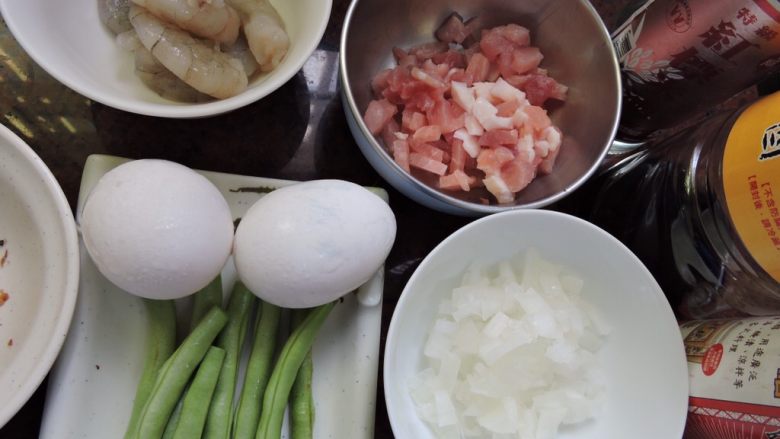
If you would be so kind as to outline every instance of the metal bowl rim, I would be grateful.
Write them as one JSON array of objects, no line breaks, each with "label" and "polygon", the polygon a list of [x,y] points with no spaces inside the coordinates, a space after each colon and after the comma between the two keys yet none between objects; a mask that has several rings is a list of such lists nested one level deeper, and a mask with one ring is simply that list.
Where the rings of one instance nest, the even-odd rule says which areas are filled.
[{"label": "metal bowl rim", "polygon": [[533,202],[519,205],[486,205],[465,201],[441,192],[417,179],[398,165],[370,132],[364,122],[353,96],[346,63],[347,56],[347,40],[353,16],[360,0],[352,0],[345,17],[339,42],[340,51],[339,56],[339,78],[345,100],[350,108],[344,108],[353,114],[362,135],[379,155],[387,166],[415,187],[430,196],[461,209],[482,214],[491,214],[515,209],[536,208],[544,207],[562,199],[570,193],[578,188],[596,172],[609,150],[617,132],[622,105],[622,84],[620,78],[620,69],[618,60],[612,45],[610,36],[605,24],[596,10],[588,0],[577,0],[590,14],[591,18],[595,20],[599,36],[611,50],[611,68],[616,84],[616,92],[615,111],[607,140],[596,160],[592,164],[584,174],[558,192]]}]

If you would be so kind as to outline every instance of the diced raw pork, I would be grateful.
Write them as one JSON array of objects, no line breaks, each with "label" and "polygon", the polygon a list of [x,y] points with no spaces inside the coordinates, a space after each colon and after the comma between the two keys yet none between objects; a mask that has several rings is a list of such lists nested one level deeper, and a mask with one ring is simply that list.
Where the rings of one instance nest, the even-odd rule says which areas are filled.
[{"label": "diced raw pork", "polygon": [[411,167],[415,167],[432,173],[440,176],[445,174],[447,167],[444,163],[435,160],[423,154],[413,152],[409,154],[409,163]]},{"label": "diced raw pork", "polygon": [[460,44],[467,40],[472,34],[478,25],[476,18],[472,18],[465,22],[459,14],[453,12],[437,30],[435,33],[435,37],[440,41],[448,43],[455,43]]},{"label": "diced raw pork", "polygon": [[471,111],[475,101],[473,88],[468,87],[465,83],[459,82],[451,82],[451,94],[454,101],[464,110],[468,112]]},{"label": "diced raw pork", "polygon": [[393,143],[396,138],[396,133],[401,133],[401,128],[395,119],[391,118],[388,123],[387,122],[382,130],[381,136],[385,146],[390,147]]},{"label": "diced raw pork", "polygon": [[471,56],[465,71],[470,77],[472,82],[481,82],[487,79],[490,69],[490,61],[481,53],[477,52]]},{"label": "diced raw pork", "polygon": [[393,142],[393,157],[400,167],[406,171],[410,173],[409,154],[409,149],[407,141],[403,140],[397,140]]},{"label": "diced raw pork", "polygon": [[462,142],[462,146],[469,156],[476,158],[481,150],[478,139],[474,136],[470,134],[464,129],[459,129],[454,132],[454,137]]},{"label": "diced raw pork", "polygon": [[560,100],[564,100],[567,89],[563,86],[559,85],[554,79],[548,76],[539,74],[531,74],[520,88],[524,89],[529,101],[533,105],[542,105],[547,99],[552,98]]},{"label": "diced raw pork", "polygon": [[364,121],[371,134],[376,135],[380,133],[384,127],[392,118],[398,110],[397,107],[385,99],[375,100],[370,102],[364,116]]},{"label": "diced raw pork", "polygon": [[444,42],[431,42],[416,46],[410,49],[408,53],[415,56],[422,61],[429,59],[438,53],[443,53],[449,49],[449,45]]},{"label": "diced raw pork", "polygon": [[512,54],[511,66],[515,73],[520,74],[525,74],[537,68],[541,62],[543,58],[541,51],[536,47],[522,47],[514,50]]},{"label": "diced raw pork", "polygon": [[496,129],[487,131],[479,138],[479,145],[495,148],[502,146],[514,146],[518,140],[518,131],[515,129],[510,130],[504,129]]},{"label": "diced raw pork", "polygon": [[402,128],[408,133],[413,133],[423,126],[427,125],[427,118],[423,113],[406,108],[402,113]]},{"label": "diced raw pork", "polygon": [[435,34],[439,41],[422,44],[408,49],[394,48],[393,53],[398,66],[380,71],[370,82],[375,97],[366,110],[364,121],[371,133],[379,137],[400,167],[408,172],[426,172],[438,176],[438,188],[451,191],[467,191],[483,187],[500,203],[511,203],[517,193],[527,187],[536,176],[550,174],[561,149],[562,137],[542,105],[549,99],[565,100],[568,88],[549,77],[546,69],[539,67],[544,57],[538,48],[530,46],[530,34],[527,28],[514,24],[483,30],[479,41],[474,38],[477,23],[473,19],[464,23],[460,16],[453,13]]},{"label": "diced raw pork", "polygon": [[463,142],[458,139],[454,139],[451,143],[452,146],[451,151],[451,159],[448,168],[449,172],[460,171],[464,171],[466,166],[467,154],[463,146]]},{"label": "diced raw pork", "polygon": [[459,189],[468,192],[477,179],[466,174],[460,170],[456,170],[450,174],[440,177],[439,182],[440,188],[447,190],[455,190]]},{"label": "diced raw pork", "polygon": [[514,201],[514,194],[503,180],[499,174],[492,174],[485,178],[483,182],[486,188],[496,199],[501,204],[506,204]]},{"label": "diced raw pork", "polygon": [[453,104],[450,100],[442,100],[436,101],[433,107],[428,111],[426,113],[428,120],[431,125],[438,125],[441,129],[442,134],[452,132],[464,126],[465,122],[464,112],[457,104]]},{"label": "diced raw pork", "polygon": [[514,193],[518,192],[525,188],[535,177],[536,173],[536,168],[532,162],[526,160],[519,155],[517,158],[505,164],[501,169],[501,175],[503,180],[506,184],[510,191]]}]

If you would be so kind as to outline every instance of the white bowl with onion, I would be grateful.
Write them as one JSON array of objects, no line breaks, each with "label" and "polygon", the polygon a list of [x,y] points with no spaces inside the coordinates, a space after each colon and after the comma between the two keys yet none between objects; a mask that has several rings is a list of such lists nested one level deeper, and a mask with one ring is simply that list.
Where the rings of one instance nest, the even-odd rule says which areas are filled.
[{"label": "white bowl with onion", "polygon": [[[386,341],[384,364],[384,391],[389,418],[396,438],[452,437],[452,423],[485,426],[507,426],[513,417],[518,430],[499,437],[544,438],[552,437],[594,439],[627,437],[649,439],[682,437],[687,411],[688,381],[684,350],[675,317],[660,287],[640,261],[620,242],[592,224],[565,214],[542,210],[507,211],[475,221],[449,236],[425,258],[407,283],[394,312]],[[550,369],[560,367],[561,350],[543,348],[574,340],[567,328],[578,326],[570,322],[585,319],[600,342],[591,336],[578,338],[577,352],[588,351],[584,357],[568,357],[568,369],[594,377],[595,397],[584,405],[570,404],[547,395],[535,403],[523,401],[548,390],[564,394],[581,391],[583,387],[567,388],[565,383],[584,381],[588,377],[553,375],[540,370],[547,387],[518,391],[517,381],[531,379],[528,364],[549,364]],[[492,299],[507,304],[476,319],[478,330],[471,339],[482,357],[466,356],[462,337],[455,337],[450,345],[429,341],[438,320],[447,321],[445,331],[462,331],[463,307],[452,300],[452,290],[466,283],[477,284],[483,281],[473,267],[487,267],[495,288],[475,303],[482,313]],[[556,266],[557,278],[543,278],[538,293],[546,303],[548,316],[532,311],[518,298],[529,279],[543,272],[520,262],[530,250]],[[517,394],[498,395],[495,384],[503,378],[493,372],[493,389],[475,382],[482,366],[474,367],[475,362],[490,368],[504,352],[517,355],[517,346],[542,353],[538,355],[517,356],[503,379]],[[533,403],[579,420],[557,428],[557,422],[532,416]],[[515,329],[529,327],[533,341],[518,342],[516,336],[502,339],[510,346],[496,344],[496,333],[511,327]],[[553,298],[555,290],[574,290],[572,302],[578,307],[568,308]],[[429,358],[435,350],[446,352],[446,361]],[[510,321],[519,312],[508,308],[525,309],[524,321]],[[538,323],[549,319],[558,323],[543,330]],[[461,430],[462,437],[495,437],[486,429],[477,436],[468,436]],[[426,390],[436,397],[425,400]],[[577,362],[587,358],[586,368]],[[441,386],[459,390],[441,391]],[[470,266],[471,277],[463,278]],[[508,285],[516,280],[522,287]],[[470,404],[470,413],[461,411]],[[530,349],[531,343],[542,344]],[[495,349],[484,348],[492,343]]]},{"label": "white bowl with onion", "polygon": [[282,20],[289,39],[289,48],[280,63],[267,73],[256,73],[250,76],[248,84],[240,93],[226,98],[193,103],[184,103],[162,97],[144,84],[134,72],[134,55],[119,45],[115,34],[100,21],[98,7],[98,0],[78,0],[63,2],[54,2],[47,0],[27,0],[23,1],[1,0],[0,12],[15,38],[33,60],[56,79],[85,97],[117,109],[144,115],[174,118],[192,118],[216,115],[246,106],[268,95],[283,85],[299,71],[320,42],[329,20],[332,0],[270,1]]}]

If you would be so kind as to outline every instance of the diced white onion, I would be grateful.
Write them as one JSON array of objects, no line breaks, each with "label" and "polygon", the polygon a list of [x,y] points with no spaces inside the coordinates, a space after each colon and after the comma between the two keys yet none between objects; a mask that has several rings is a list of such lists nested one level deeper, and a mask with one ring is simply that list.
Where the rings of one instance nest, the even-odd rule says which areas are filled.
[{"label": "diced white onion", "polygon": [[543,259],[533,249],[525,255],[523,264],[506,260],[493,267],[473,265],[464,273],[462,283],[440,304],[437,316],[424,347],[426,366],[409,384],[420,417],[429,424],[438,437],[477,437],[539,439],[554,438],[560,425],[578,423],[596,416],[603,399],[604,381],[595,356],[609,330],[609,324],[580,296],[585,283],[582,279]]}]

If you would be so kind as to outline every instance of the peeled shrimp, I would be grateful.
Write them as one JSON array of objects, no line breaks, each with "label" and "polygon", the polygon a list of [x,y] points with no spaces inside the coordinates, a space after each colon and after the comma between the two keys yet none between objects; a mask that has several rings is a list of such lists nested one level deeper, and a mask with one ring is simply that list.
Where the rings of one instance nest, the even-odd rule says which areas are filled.
[{"label": "peeled shrimp", "polygon": [[245,38],[239,38],[231,45],[222,45],[222,51],[227,54],[241,61],[247,77],[251,77],[259,67],[249,47]]},{"label": "peeled shrimp", "polygon": [[135,73],[145,85],[162,97],[181,102],[202,102],[210,100],[209,96],[202,93],[187,84],[177,77],[157,60],[150,51],[143,46],[141,46],[134,51]]},{"label": "peeled shrimp", "polygon": [[225,0],[239,12],[244,31],[250,48],[262,71],[266,72],[271,70],[279,64],[287,52],[290,42],[281,18],[272,5],[266,0]]},{"label": "peeled shrimp", "polygon": [[233,8],[225,4],[223,0],[131,0],[136,4],[146,9],[156,16],[196,35],[223,43],[232,44],[238,36],[240,21],[239,16]]},{"label": "peeled shrimp", "polygon": [[98,0],[98,10],[100,19],[110,30],[116,34],[122,33],[132,29],[132,26],[129,21],[128,15],[130,7],[130,0]]},{"label": "peeled shrimp", "polygon": [[194,38],[185,32],[159,19],[144,9],[134,5],[129,12],[130,20],[141,42],[154,56],[157,60],[181,80],[201,92],[220,99],[237,95],[247,88],[248,79],[241,62]]},{"label": "peeled shrimp", "polygon": [[182,102],[200,102],[210,100],[209,96],[201,93],[185,83],[162,65],[146,47],[140,41],[135,30],[133,29],[117,35],[117,44],[123,49],[134,54],[135,73],[144,84],[159,95],[166,98]]}]

